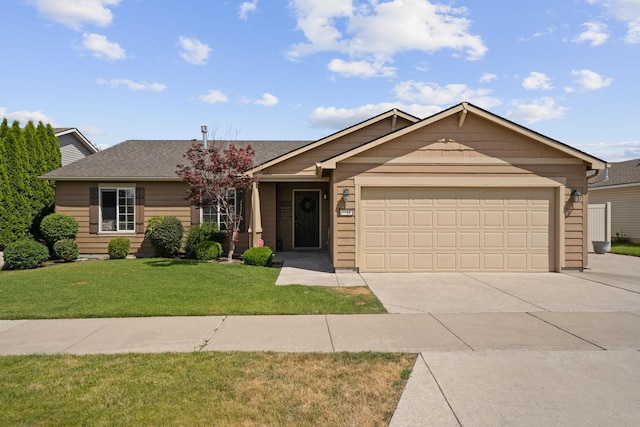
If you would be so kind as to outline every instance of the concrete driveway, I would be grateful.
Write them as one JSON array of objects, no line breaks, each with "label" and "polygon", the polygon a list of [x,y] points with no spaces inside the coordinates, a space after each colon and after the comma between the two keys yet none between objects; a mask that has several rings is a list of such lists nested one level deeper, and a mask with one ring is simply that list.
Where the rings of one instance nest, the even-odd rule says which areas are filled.
[{"label": "concrete driveway", "polygon": [[378,297],[390,313],[452,313],[501,312],[536,312],[540,311],[577,312],[619,311],[640,313],[640,258],[610,254],[602,255],[590,254],[590,269],[583,272],[555,273],[360,273],[364,281]]},{"label": "concrete driveway", "polygon": [[637,426],[640,415],[640,259],[610,254],[602,255],[590,254],[590,268],[584,272],[532,274],[451,273],[447,274],[361,274],[363,278],[389,311],[395,313],[427,313],[473,350],[423,351],[419,356],[390,426],[495,426],[499,425],[530,426],[550,425],[557,426]]}]

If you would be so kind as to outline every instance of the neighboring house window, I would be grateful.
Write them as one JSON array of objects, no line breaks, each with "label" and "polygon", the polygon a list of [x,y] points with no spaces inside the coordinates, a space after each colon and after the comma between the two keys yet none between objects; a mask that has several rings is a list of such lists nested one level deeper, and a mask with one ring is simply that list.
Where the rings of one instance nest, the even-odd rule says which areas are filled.
[{"label": "neighboring house window", "polygon": [[[225,222],[226,218],[226,213],[222,210],[220,202],[206,206],[201,209],[202,215],[202,223],[207,223],[217,225],[219,230],[223,231],[227,231]],[[237,197],[236,190],[232,188],[228,190],[228,198],[229,202],[232,207],[232,212],[237,212]]]},{"label": "neighboring house window", "polygon": [[136,195],[135,188],[100,188],[100,231],[105,232],[118,232],[135,231],[136,227],[135,215]]}]

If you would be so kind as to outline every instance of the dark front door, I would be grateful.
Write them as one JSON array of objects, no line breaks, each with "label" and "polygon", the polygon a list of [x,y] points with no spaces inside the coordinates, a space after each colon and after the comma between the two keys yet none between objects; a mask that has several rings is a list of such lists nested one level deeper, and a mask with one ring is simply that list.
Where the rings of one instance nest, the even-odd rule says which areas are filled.
[{"label": "dark front door", "polygon": [[295,216],[294,235],[294,248],[320,248],[320,202],[319,191],[294,191]]}]

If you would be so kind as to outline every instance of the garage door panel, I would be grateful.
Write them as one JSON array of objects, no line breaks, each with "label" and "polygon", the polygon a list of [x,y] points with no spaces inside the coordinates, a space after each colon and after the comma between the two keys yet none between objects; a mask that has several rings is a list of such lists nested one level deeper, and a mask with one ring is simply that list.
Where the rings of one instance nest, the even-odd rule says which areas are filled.
[{"label": "garage door panel", "polygon": [[553,224],[554,190],[550,188],[543,189],[529,188],[502,189],[450,188],[365,188],[361,192],[362,223],[360,224],[359,265],[362,271],[546,271],[554,269]]},{"label": "garage door panel", "polygon": [[387,227],[401,227],[405,228],[409,226],[409,222],[410,212],[407,210],[390,210],[388,212]]},{"label": "garage door panel", "polygon": [[383,210],[378,211],[376,210],[366,210],[364,217],[364,227],[384,227],[385,225],[386,212]]}]

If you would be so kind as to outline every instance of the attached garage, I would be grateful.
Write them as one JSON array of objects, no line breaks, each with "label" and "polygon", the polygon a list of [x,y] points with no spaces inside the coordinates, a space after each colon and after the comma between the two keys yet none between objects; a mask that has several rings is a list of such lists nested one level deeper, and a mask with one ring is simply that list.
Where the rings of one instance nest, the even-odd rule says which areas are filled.
[{"label": "attached garage", "polygon": [[555,208],[556,190],[552,188],[485,188],[361,187],[359,231],[359,265],[361,271],[376,272],[391,271],[555,271]]}]

